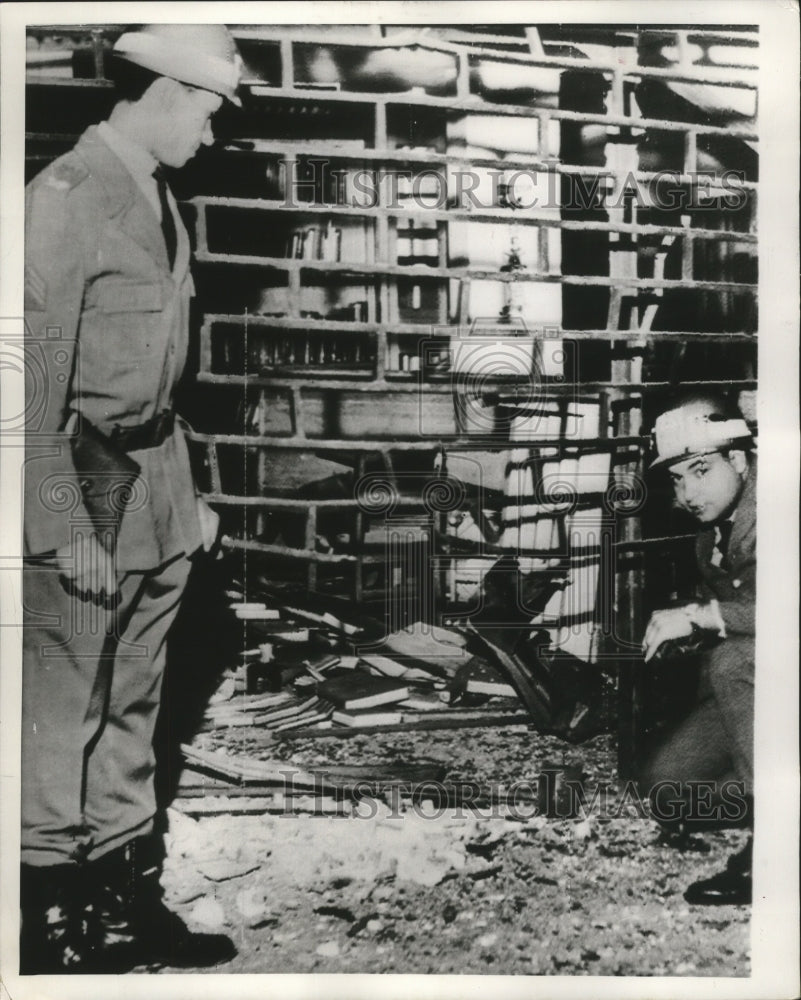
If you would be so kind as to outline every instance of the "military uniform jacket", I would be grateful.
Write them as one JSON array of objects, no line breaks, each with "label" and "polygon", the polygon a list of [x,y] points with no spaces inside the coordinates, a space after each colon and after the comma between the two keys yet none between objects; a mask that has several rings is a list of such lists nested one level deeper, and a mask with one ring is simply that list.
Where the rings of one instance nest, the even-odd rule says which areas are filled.
[{"label": "military uniform jacket", "polygon": [[[107,434],[115,425],[136,426],[173,407],[173,390],[184,369],[188,345],[189,307],[194,290],[189,269],[189,245],[186,231],[177,218],[178,246],[174,268],[171,273],[159,219],[138,184],[92,126],[73,149],[41,172],[26,189],[25,278],[25,313],[27,341],[26,392],[25,553],[40,556],[67,544],[76,525],[88,525],[65,427],[73,410]],[[142,470],[122,522],[117,549],[119,570],[148,570],[183,552],[192,553],[201,543],[195,491],[184,433],[178,429],[158,447],[130,453]]]},{"label": "military uniform jacket", "polygon": [[757,462],[753,459],[735,515],[727,551],[728,570],[714,564],[715,536],[713,528],[699,532],[696,539],[696,558],[702,578],[701,595],[704,599],[717,599],[727,636],[754,636],[756,607],[756,496]]}]

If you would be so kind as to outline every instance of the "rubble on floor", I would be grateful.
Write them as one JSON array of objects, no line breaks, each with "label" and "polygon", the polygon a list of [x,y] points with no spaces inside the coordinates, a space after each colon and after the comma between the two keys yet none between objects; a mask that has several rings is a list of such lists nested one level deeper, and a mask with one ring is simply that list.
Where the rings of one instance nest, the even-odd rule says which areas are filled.
[{"label": "rubble on floor", "polygon": [[[739,831],[712,833],[681,851],[661,841],[653,823],[617,780],[614,739],[602,731],[576,745],[536,728],[527,709],[507,691],[501,696],[471,695],[452,681],[473,654],[456,641],[431,673],[417,648],[413,657],[385,648],[360,666],[345,623],[321,620],[330,610],[271,608],[254,601],[237,616],[239,650],[252,651],[223,676],[199,733],[183,747],[185,767],[168,819],[164,884],[167,901],[194,927],[230,933],[240,953],[219,972],[252,973],[362,972],[453,974],[748,976],[749,907],[728,907],[711,913],[687,906],[681,892],[692,880],[719,869],[745,836]],[[320,699],[318,689],[338,665],[341,675],[368,667],[365,676],[393,676],[415,692],[435,697],[440,707],[400,708],[404,722],[357,728],[305,717]],[[560,809],[559,788],[579,789],[582,808]],[[257,722],[262,712],[300,705],[292,726],[290,715]],[[541,777],[556,774],[561,784],[543,800]],[[602,790],[618,812],[598,809]],[[270,626],[255,644],[253,623]],[[509,683],[502,670],[489,683]],[[386,660],[402,668],[388,675]]]},{"label": "rubble on floor", "polygon": [[[229,808],[217,815],[193,814],[192,802],[218,801],[233,807],[255,800],[241,786],[227,799],[217,786],[206,799],[177,799],[170,813],[164,883],[168,901],[194,926],[223,930],[233,936],[240,954],[220,972],[371,972],[451,974],[638,975],[747,976],[750,908],[730,907],[709,911],[688,906],[680,895],[689,882],[721,867],[727,855],[737,850],[744,836],[739,830],[709,834],[685,852],[660,842],[653,823],[630,809],[618,817],[545,818],[522,799],[516,812],[433,807],[431,800],[369,798],[336,802],[340,815],[327,815],[318,808],[323,797],[307,796],[307,812],[297,812],[288,800],[271,801],[275,810],[233,815]],[[546,760],[560,758],[559,740],[519,728],[408,734],[398,749],[396,734],[325,743],[337,756],[327,763],[343,766],[357,757],[383,767],[397,755],[452,762],[446,773],[455,780],[463,767],[491,785],[503,774],[534,775]],[[615,782],[612,739],[601,735],[582,748],[584,771],[593,783]],[[301,769],[320,765],[316,739],[286,743],[287,764]]]}]

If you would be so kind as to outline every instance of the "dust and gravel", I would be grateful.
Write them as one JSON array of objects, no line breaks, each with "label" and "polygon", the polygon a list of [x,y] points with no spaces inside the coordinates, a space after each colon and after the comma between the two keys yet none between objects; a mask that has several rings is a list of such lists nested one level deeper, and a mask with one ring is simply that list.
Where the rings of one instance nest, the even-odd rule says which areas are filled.
[{"label": "dust and gravel", "polygon": [[[168,855],[163,879],[167,900],[193,927],[225,931],[235,940],[239,956],[217,971],[236,973],[389,973],[559,975],[748,976],[750,912],[749,907],[689,907],[681,893],[689,882],[719,869],[744,840],[743,831],[711,832],[682,851],[661,842],[655,824],[638,810],[615,777],[614,740],[605,734],[575,749],[521,725],[499,729],[358,735],[348,739],[288,739],[267,743],[255,733],[202,733],[197,740],[202,748],[285,760],[298,766],[438,762],[445,766],[448,781],[474,780],[506,794],[506,808],[448,807],[427,798],[368,797],[345,805],[345,815],[327,815],[307,796],[300,815],[280,795],[271,799],[269,811],[248,816],[244,797],[230,800],[237,813],[201,816],[179,798],[169,812]],[[581,766],[590,803],[597,787],[607,788],[611,807],[587,810],[572,818],[546,818],[522,795],[516,809],[508,809],[508,792],[518,783],[531,783],[546,760]]]}]

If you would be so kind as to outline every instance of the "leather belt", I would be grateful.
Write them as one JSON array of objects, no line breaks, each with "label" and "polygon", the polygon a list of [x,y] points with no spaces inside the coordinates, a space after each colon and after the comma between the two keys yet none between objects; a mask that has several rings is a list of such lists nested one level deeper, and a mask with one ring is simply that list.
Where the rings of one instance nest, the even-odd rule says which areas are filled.
[{"label": "leather belt", "polygon": [[173,431],[175,423],[175,413],[171,410],[163,411],[141,425],[129,426],[116,425],[108,435],[111,442],[119,449],[126,452],[144,450],[159,447]]}]

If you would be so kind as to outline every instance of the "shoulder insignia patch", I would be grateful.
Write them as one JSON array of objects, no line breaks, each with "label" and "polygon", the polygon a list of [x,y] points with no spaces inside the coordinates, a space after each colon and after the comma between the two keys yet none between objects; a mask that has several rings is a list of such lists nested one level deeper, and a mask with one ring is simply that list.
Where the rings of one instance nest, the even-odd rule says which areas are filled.
[{"label": "shoulder insignia patch", "polygon": [[53,166],[51,173],[46,182],[47,186],[56,190],[68,190],[74,188],[89,176],[90,171],[84,164],[72,157],[68,156],[56,162]]}]

